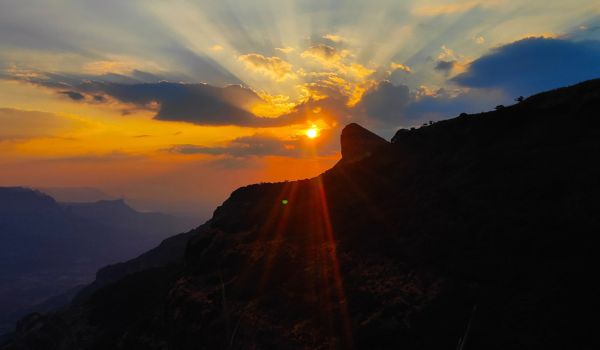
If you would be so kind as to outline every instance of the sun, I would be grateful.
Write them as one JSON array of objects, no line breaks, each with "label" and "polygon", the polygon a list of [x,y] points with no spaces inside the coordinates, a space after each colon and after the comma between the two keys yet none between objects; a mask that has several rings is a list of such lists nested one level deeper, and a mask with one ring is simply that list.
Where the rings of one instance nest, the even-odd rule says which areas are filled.
[{"label": "sun", "polygon": [[313,139],[317,137],[318,135],[318,130],[314,124],[311,128],[306,131],[306,136],[311,139]]}]

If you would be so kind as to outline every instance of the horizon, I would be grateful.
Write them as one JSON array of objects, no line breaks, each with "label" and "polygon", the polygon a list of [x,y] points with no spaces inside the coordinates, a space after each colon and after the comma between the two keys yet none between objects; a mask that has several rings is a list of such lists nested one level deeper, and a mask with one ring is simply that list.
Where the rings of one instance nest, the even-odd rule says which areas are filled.
[{"label": "horizon", "polygon": [[339,136],[342,126],[356,122],[389,140],[397,129],[493,109],[497,105],[513,103],[514,99],[600,77],[600,6],[594,1],[583,0],[568,4],[560,1],[478,1],[376,2],[296,1],[276,2],[263,0],[257,2],[225,1],[189,2],[185,1],[73,2],[42,6],[29,1],[7,1],[0,4],[0,76],[0,186],[22,186],[36,188],[92,188],[127,200],[136,210],[194,214],[205,220],[238,187],[252,183],[272,182],[313,177],[332,167],[340,159]]}]

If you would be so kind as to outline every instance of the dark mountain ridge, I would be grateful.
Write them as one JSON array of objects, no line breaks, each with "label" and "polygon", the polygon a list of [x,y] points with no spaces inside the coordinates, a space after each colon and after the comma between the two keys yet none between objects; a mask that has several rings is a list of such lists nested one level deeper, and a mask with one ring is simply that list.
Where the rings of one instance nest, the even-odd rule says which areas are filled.
[{"label": "dark mountain ridge", "polygon": [[161,264],[118,271],[121,278],[94,291],[67,310],[45,316],[35,315],[21,322],[11,343],[2,349],[225,349],[307,349],[355,348],[366,349],[591,349],[595,339],[594,304],[598,292],[595,281],[600,225],[597,200],[600,196],[600,168],[597,159],[600,149],[600,79],[530,97],[516,105],[477,115],[466,115],[417,129],[398,131],[391,143],[383,142],[356,124],[343,132],[342,155],[352,155],[315,179],[247,186],[234,191],[207,223],[189,234],[183,259],[167,259]]}]

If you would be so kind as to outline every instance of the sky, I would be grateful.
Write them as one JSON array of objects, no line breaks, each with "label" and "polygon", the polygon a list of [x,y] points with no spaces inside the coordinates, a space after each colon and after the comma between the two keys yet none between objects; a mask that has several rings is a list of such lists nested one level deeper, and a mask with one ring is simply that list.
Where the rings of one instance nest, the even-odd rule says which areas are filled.
[{"label": "sky", "polygon": [[103,0],[0,0],[0,186],[63,187],[92,187],[126,199],[138,209],[191,214],[204,219],[237,187],[252,183],[300,179],[315,176],[334,165],[340,159],[339,136],[342,126],[355,121],[389,139],[397,129],[490,109],[499,104],[512,104],[515,98],[600,77],[600,2],[593,0],[470,1],[324,0]]}]

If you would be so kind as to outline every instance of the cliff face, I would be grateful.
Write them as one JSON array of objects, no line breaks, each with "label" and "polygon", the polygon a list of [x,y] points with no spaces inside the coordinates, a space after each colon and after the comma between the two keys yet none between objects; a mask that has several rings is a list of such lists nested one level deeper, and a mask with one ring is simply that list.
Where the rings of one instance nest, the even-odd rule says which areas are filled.
[{"label": "cliff face", "polygon": [[93,293],[87,301],[64,312],[23,321],[9,349],[34,348],[160,348],[164,349],[267,348],[305,349],[356,348],[457,349],[515,349],[584,348],[593,342],[592,304],[597,296],[594,280],[600,222],[597,217],[600,171],[596,158],[600,148],[600,81],[592,81],[573,87],[535,96],[517,105],[494,112],[460,117],[396,135],[392,144],[381,141],[357,125],[341,134],[343,161],[317,178],[293,182],[253,185],[238,189],[216,210],[212,219],[189,238],[183,262],[137,272]]}]

